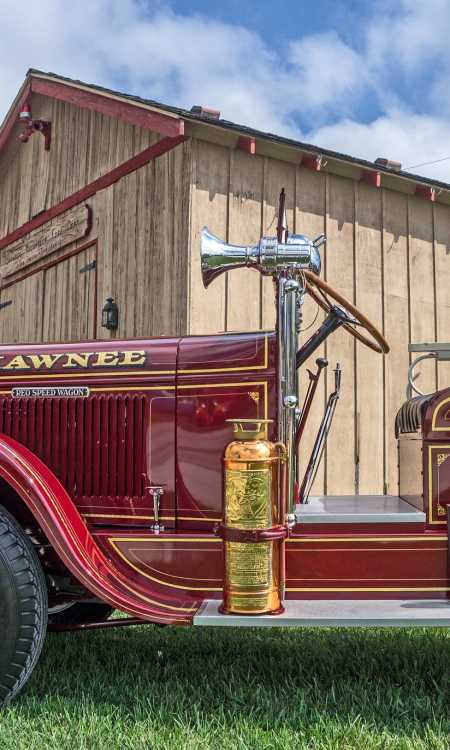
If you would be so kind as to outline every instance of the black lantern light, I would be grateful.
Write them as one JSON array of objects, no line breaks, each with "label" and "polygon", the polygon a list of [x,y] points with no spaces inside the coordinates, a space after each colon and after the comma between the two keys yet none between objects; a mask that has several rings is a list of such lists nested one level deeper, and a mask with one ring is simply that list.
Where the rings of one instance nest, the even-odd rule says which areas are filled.
[{"label": "black lantern light", "polygon": [[117,304],[114,301],[112,297],[108,297],[102,310],[102,326],[110,330],[116,330],[118,327],[118,323],[119,313]]}]

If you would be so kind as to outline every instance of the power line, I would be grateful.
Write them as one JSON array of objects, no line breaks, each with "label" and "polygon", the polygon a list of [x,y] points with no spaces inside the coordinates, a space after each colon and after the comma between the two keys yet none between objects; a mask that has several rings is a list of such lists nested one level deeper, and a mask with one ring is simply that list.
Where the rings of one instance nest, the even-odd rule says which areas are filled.
[{"label": "power line", "polygon": [[426,162],[405,167],[405,171],[406,170],[412,169],[424,166],[431,165],[445,161],[450,159],[450,155],[437,160],[433,161]]}]

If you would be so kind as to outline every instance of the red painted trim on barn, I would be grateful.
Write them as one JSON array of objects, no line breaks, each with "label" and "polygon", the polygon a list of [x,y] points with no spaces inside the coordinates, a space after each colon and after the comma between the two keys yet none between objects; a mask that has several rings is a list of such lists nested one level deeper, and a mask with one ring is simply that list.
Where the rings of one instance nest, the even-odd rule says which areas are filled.
[{"label": "red painted trim on barn", "polygon": [[304,154],[301,158],[300,162],[303,167],[310,169],[314,171],[320,171],[322,162],[322,155]]},{"label": "red painted trim on barn", "polygon": [[381,188],[381,176],[380,172],[369,170],[362,170],[360,177],[360,181],[366,183],[366,184],[376,188]]},{"label": "red painted trim on barn", "polygon": [[170,137],[176,137],[184,134],[184,121],[176,117],[171,117],[162,113],[120,100],[115,99],[96,93],[70,86],[69,84],[31,76],[31,92],[74,104],[80,107],[90,109],[98,112],[150,130],[159,132]]},{"label": "red painted trim on barn", "polygon": [[415,192],[416,195],[426,200],[434,202],[436,196],[436,192],[434,188],[430,186],[416,185]]},{"label": "red painted trim on barn", "polygon": [[187,136],[179,136],[174,138],[168,137],[164,138],[135,156],[66,198],[62,201],[24,224],[0,240],[0,250],[17,240],[59,215],[79,204],[101,190],[108,187],[130,173],[135,171],[154,159],[173,149],[179,144],[187,140]]},{"label": "red painted trim on barn", "polygon": [[31,83],[28,81],[25,85],[22,92],[18,96],[16,103],[13,106],[0,132],[0,151],[1,151],[9,137],[14,127],[18,121],[20,111],[23,105],[30,96],[31,90]]},{"label": "red painted trim on barn", "polygon": [[256,154],[256,142],[255,138],[242,135],[238,137],[237,144],[237,148],[242,150],[252,155]]}]

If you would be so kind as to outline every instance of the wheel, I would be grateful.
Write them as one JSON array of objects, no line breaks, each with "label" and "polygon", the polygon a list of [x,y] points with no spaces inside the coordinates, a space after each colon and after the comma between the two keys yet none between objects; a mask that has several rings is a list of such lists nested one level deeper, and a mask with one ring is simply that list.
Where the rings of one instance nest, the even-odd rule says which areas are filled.
[{"label": "wheel", "polygon": [[63,607],[57,611],[49,610],[48,619],[49,625],[64,626],[78,625],[91,622],[104,621],[110,616],[114,608],[107,604],[100,602],[76,602]]},{"label": "wheel", "polygon": [[0,692],[0,706],[10,701],[22,688],[31,674],[39,657],[45,637],[47,621],[47,589],[44,574],[39,560],[29,540],[19,525],[9,512],[0,506]]},{"label": "wheel", "polygon": [[[342,327],[366,346],[378,353],[387,354],[390,350],[389,345],[382,333],[376,327],[360,310],[347,300],[336,290],[332,286],[315,274],[307,270],[304,273],[306,281],[305,289],[318,305],[328,314],[332,306],[329,297],[336,302],[354,319]],[[356,330],[354,325],[358,325],[363,327],[369,335],[369,337]]]}]

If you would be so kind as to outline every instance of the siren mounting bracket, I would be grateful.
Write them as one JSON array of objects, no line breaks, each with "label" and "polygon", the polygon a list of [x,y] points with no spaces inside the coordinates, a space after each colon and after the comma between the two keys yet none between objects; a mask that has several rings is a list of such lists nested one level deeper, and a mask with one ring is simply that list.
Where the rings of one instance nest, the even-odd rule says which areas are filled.
[{"label": "siren mounting bracket", "polygon": [[27,143],[32,135],[36,132],[38,132],[42,134],[44,138],[44,147],[46,151],[50,151],[52,127],[51,122],[41,119],[33,119],[31,109],[29,102],[26,102],[22,107],[19,114],[19,122],[23,124],[23,128],[19,135],[19,140],[23,143]]}]

